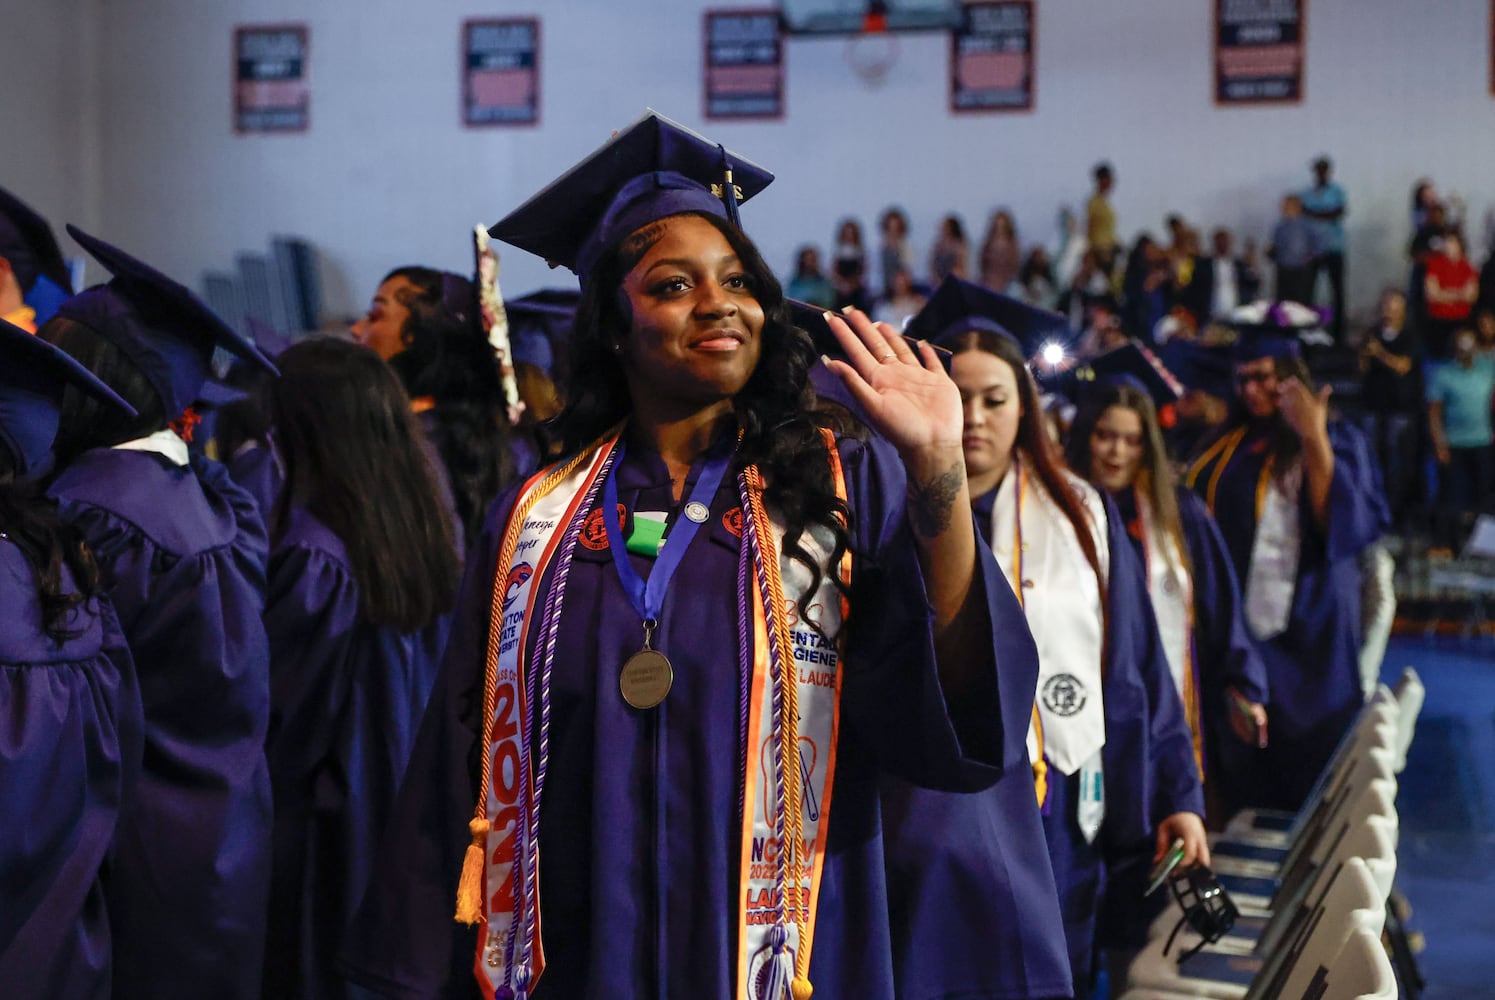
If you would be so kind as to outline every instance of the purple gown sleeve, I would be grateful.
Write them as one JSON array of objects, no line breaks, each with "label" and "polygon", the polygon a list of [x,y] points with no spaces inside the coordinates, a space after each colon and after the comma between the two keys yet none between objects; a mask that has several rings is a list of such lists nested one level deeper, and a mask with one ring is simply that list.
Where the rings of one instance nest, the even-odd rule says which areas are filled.
[{"label": "purple gown sleeve", "polygon": [[69,626],[81,633],[59,645],[43,634],[31,567],[13,545],[0,540],[0,702],[0,880],[5,895],[0,910],[0,978],[5,996],[22,1000],[110,995],[113,946],[102,881],[121,808],[138,774],[143,740],[139,694],[131,658],[108,600],[97,599],[72,614]]},{"label": "purple gown sleeve", "polygon": [[[1356,559],[1388,529],[1390,521],[1378,464],[1364,436],[1355,428],[1340,421],[1330,421],[1329,436],[1335,462],[1329,497],[1327,531],[1317,534],[1322,547],[1323,560],[1331,565],[1344,559]],[[1311,525],[1314,521],[1305,508],[1304,525]],[[1303,503],[1308,504],[1308,490],[1303,489]],[[1305,555],[1310,548],[1305,544]]]},{"label": "purple gown sleeve", "polygon": [[1110,571],[1107,599],[1107,653],[1104,687],[1106,742],[1103,754],[1106,789],[1106,830],[1109,843],[1126,851],[1150,838],[1158,822],[1179,811],[1204,815],[1203,793],[1193,752],[1192,739],[1156,625],[1141,561],[1126,536],[1124,525],[1112,502],[1106,499]]},{"label": "purple gown sleeve", "polygon": [[[196,457],[191,464],[203,494],[192,503],[178,502],[198,489],[181,469],[152,477],[121,470],[109,452],[96,461],[116,475],[90,478],[89,468],[72,469],[64,485],[87,500],[59,500],[64,517],[85,534],[105,577],[138,670],[147,737],[139,793],[122,809],[116,858],[108,889],[111,920],[116,928],[115,995],[177,995],[197,992],[247,1000],[258,997],[270,860],[270,790],[263,747],[269,710],[268,652],[262,620],[267,539],[253,499],[230,481],[222,465]],[[180,552],[161,546],[135,522],[156,519],[196,546]],[[209,527],[209,510],[228,511],[226,537],[214,534],[223,523]]]},{"label": "purple gown sleeve", "polygon": [[941,684],[934,649],[933,617],[905,508],[906,477],[901,463],[889,443],[873,436],[867,442],[843,444],[843,465],[854,510],[854,572],[846,679],[843,689],[843,712],[855,740],[887,769],[921,786],[948,791],[973,791],[990,786],[1008,768],[1026,763],[1026,738],[1038,673],[1030,633],[1002,625],[1022,618],[1016,600],[986,546],[979,544],[973,599],[985,616],[981,628],[991,639],[976,652],[983,662],[972,665],[979,680],[960,702],[948,702]]},{"label": "purple gown sleeve", "polygon": [[274,799],[273,855],[263,986],[266,996],[330,996],[330,955],[357,900],[350,900],[349,869],[359,862],[357,844],[342,842],[327,856],[318,856],[319,822],[334,821],[346,800],[348,776],[331,759],[352,682],[348,653],[357,619],[357,592],[346,566],[325,552],[303,545],[290,545],[272,553],[265,621],[271,656],[271,715],[266,747]]},{"label": "purple gown sleeve", "polygon": [[410,761],[379,849],[369,888],[340,950],[339,968],[350,981],[396,1000],[478,996],[472,969],[477,930],[454,922],[456,895],[479,781],[481,714],[490,599],[499,538],[518,489],[516,484],[493,505],[483,533],[469,556],[445,654],[416,738]]}]

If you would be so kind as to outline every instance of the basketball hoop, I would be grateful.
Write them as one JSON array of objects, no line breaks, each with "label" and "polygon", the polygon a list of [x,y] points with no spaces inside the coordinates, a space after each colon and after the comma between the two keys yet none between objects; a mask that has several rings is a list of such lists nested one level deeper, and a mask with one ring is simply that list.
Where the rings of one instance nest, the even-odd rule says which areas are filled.
[{"label": "basketball hoop", "polygon": [[886,4],[880,0],[870,0],[860,32],[849,39],[846,50],[847,63],[858,78],[872,85],[881,84],[896,61],[899,53],[899,47],[896,35],[887,31]]}]

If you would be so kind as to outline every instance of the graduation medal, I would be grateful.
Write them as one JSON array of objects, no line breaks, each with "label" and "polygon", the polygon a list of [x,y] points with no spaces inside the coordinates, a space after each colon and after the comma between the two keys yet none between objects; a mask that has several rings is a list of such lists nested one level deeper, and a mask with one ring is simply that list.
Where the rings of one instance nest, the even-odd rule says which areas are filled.
[{"label": "graduation medal", "polygon": [[619,685],[622,696],[629,705],[637,709],[646,710],[657,707],[666,697],[673,683],[673,668],[667,656],[647,646],[633,655],[624,664],[620,674]]},{"label": "graduation medal", "polygon": [[[651,645],[670,581],[683,560],[684,554],[702,523],[730,465],[734,449],[720,448],[708,453],[682,517],[654,552],[656,562],[646,581],[641,578],[628,557],[627,546],[616,518],[607,515],[621,509],[615,477],[611,470],[603,477],[603,520],[613,562],[624,591],[642,620],[644,633],[643,647],[623,664],[619,679],[620,692],[625,702],[635,709],[648,710],[657,707],[667,695],[673,683],[673,668],[667,656]],[[612,468],[623,459],[626,445],[620,440],[615,449]]]}]

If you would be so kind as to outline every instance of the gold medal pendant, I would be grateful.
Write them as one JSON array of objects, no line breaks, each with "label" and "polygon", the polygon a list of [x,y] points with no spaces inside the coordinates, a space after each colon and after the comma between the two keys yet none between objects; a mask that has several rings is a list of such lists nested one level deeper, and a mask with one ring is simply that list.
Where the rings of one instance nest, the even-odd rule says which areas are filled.
[{"label": "gold medal pendant", "polygon": [[673,669],[669,659],[663,654],[647,647],[632,655],[624,664],[620,676],[619,685],[623,699],[632,707],[642,710],[654,709],[663,701],[670,691],[673,681]]}]

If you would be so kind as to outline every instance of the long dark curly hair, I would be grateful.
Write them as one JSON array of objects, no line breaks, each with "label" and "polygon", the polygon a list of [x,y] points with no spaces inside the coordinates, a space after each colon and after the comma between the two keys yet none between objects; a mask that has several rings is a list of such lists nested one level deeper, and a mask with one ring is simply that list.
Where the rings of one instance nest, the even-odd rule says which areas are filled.
[{"label": "long dark curly hair", "polygon": [[[809,335],[788,323],[782,287],[751,241],[730,222],[706,213],[697,213],[723,234],[750,280],[750,287],[765,316],[759,362],[743,389],[733,398],[733,408],[742,439],[734,460],[734,473],[756,464],[765,480],[765,500],[774,507],[786,526],[782,553],[810,569],[813,584],[799,602],[802,619],[812,621],[808,608],[821,581],[821,569],[799,543],[805,528],[814,523],[830,531],[835,541],[829,565],[837,565],[851,542],[852,512],[836,495],[822,431],[844,434],[851,430],[844,415],[819,405],[808,374],[818,359]],[[631,309],[621,288],[624,277],[638,264],[654,241],[650,226],[624,239],[596,265],[585,281],[570,337],[568,375],[561,394],[567,405],[551,424],[552,435],[567,455],[580,451],[629,415],[632,405],[623,371],[610,347],[624,339],[632,326]]]},{"label": "long dark curly hair", "polygon": [[[0,533],[17,547],[31,566],[42,617],[42,630],[57,646],[81,635],[86,626],[69,627],[81,612],[87,614],[86,604],[100,592],[101,586],[98,568],[80,533],[61,520],[54,502],[47,498],[36,484],[18,479],[13,456],[0,445]],[[73,589],[64,586],[64,569],[71,577]]]},{"label": "long dark curly hair", "polygon": [[477,536],[488,507],[515,473],[500,374],[496,358],[477,321],[477,299],[470,284],[458,279],[466,288],[456,288],[463,301],[454,303],[448,289],[452,278],[432,268],[409,266],[395,269],[383,279],[404,278],[416,288],[400,296],[410,313],[401,331],[406,349],[388,360],[412,399],[431,397],[434,443],[445,467],[461,523],[469,539]]}]

